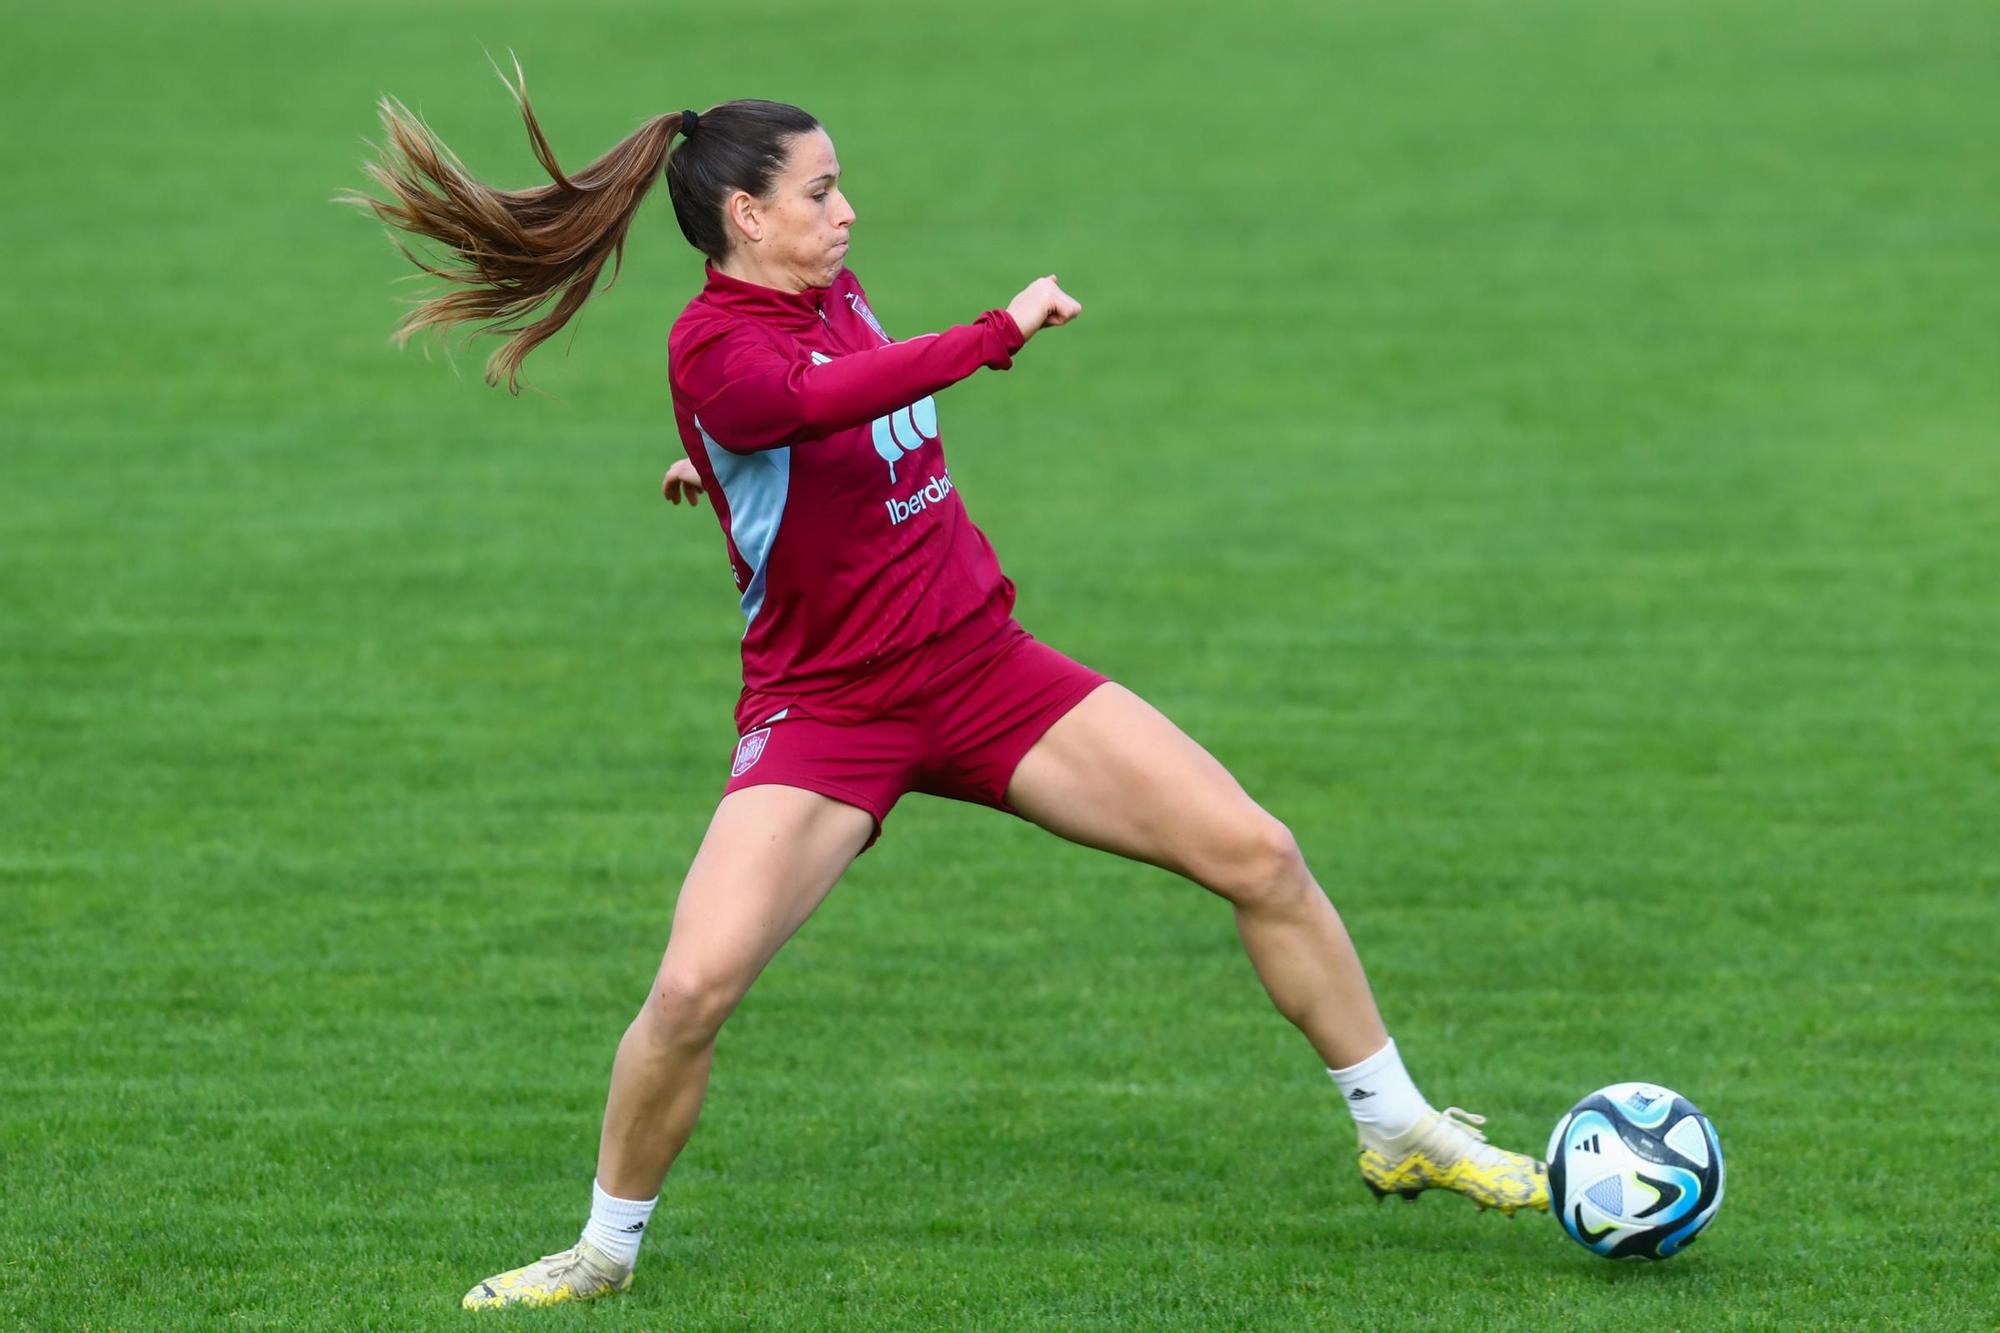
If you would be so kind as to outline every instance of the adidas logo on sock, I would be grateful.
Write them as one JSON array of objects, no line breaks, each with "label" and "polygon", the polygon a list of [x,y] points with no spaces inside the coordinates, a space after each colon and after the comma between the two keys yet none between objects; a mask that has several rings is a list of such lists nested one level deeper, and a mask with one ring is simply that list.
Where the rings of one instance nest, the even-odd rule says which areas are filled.
[{"label": "adidas logo on sock", "polygon": [[646,1229],[647,1223],[642,1221],[633,1223],[621,1228],[622,1234],[631,1234],[642,1233]]},{"label": "adidas logo on sock", "polygon": [[1370,1098],[1377,1094],[1362,1088],[1356,1088],[1349,1096],[1350,1101],[1358,1101]]}]

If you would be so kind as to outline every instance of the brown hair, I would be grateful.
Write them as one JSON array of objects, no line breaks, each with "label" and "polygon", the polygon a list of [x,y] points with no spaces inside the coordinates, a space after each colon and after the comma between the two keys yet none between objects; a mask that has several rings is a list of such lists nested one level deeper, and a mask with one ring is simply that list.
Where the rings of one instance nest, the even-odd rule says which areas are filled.
[{"label": "brown hair", "polygon": [[[685,139],[669,164],[669,147],[682,128],[681,112],[656,115],[579,172],[564,173],[534,115],[518,60],[512,83],[502,77],[519,106],[535,156],[553,183],[522,190],[496,190],[473,177],[449,148],[399,100],[384,96],[379,108],[388,141],[365,171],[388,196],[387,200],[348,190],[338,197],[400,230],[438,242],[453,258],[431,261],[397,244],[416,266],[461,288],[419,301],[396,329],[399,344],[421,330],[477,322],[482,330],[510,335],[488,360],[486,381],[520,392],[519,367],[530,352],[561,329],[588,300],[608,259],[616,278],[632,217],[665,166],[678,223],[689,242],[717,261],[727,252],[721,203],[736,188],[764,198],[789,154],[790,138],[819,124],[803,111],[776,103],[732,101],[698,116],[697,139]],[[531,322],[524,321],[552,298],[554,304]]]}]

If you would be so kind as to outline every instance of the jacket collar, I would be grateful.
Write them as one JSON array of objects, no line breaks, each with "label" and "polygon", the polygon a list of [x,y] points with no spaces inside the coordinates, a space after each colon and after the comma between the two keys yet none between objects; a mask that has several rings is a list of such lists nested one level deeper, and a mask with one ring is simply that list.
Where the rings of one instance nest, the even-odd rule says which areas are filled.
[{"label": "jacket collar", "polygon": [[704,301],[719,308],[748,317],[765,320],[790,328],[801,329],[819,324],[824,318],[825,290],[809,288],[802,292],[791,293],[741,280],[722,273],[710,262],[706,266],[706,284],[701,295]]}]

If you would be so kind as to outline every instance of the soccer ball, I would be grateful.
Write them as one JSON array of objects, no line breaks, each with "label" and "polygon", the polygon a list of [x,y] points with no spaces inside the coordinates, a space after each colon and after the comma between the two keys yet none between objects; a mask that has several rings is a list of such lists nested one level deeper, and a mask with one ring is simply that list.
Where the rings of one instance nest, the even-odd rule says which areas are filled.
[{"label": "soccer ball", "polygon": [[1715,1216],[1724,1193],[1724,1167],[1719,1140],[1712,1125],[1695,1106],[1669,1089],[1646,1083],[1621,1083],[1602,1088],[1579,1101],[1554,1128],[1547,1155],[1551,1207],[1569,1236],[1595,1253],[1607,1258],[1652,1260],[1668,1258],[1693,1241]]}]

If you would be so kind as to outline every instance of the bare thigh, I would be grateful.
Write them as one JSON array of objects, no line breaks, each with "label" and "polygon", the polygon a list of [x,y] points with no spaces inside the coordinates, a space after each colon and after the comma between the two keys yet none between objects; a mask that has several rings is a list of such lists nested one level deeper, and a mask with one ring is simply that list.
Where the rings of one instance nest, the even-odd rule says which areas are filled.
[{"label": "bare thigh", "polygon": [[720,803],[680,892],[668,946],[647,999],[621,1041],[614,1066],[599,1148],[598,1181],[619,1198],[639,1199],[653,1196],[692,1132],[704,1096],[715,1035],[772,956],[811,914],[865,843],[874,826],[870,814],[813,792],[781,786],[758,786],[727,794]]},{"label": "bare thigh", "polygon": [[1361,964],[1337,912],[1314,880],[1288,828],[1255,803],[1221,764],[1143,700],[1114,684],[1097,690],[1055,724],[1020,763],[1007,795],[1017,811],[1062,837],[1176,871],[1230,901],[1245,948],[1275,1006],[1305,1034],[1330,1069],[1348,1066],[1381,1049],[1388,1040]]},{"label": "bare thigh", "polygon": [[1024,817],[1066,839],[1166,868],[1213,887],[1248,850],[1252,855],[1265,844],[1282,845],[1288,834],[1252,800],[1224,766],[1150,704],[1114,682],[1100,687],[1054,724],[1021,761],[1008,787],[1007,802]]},{"label": "bare thigh", "polygon": [[875,826],[868,812],[816,793],[793,787],[765,785],[732,792],[721,800],[682,886],[656,986],[683,996],[698,995],[713,1005],[732,1006],[787,939],[805,922],[866,843]]}]

